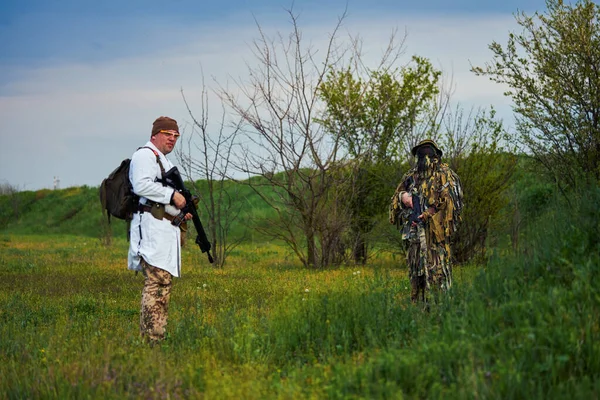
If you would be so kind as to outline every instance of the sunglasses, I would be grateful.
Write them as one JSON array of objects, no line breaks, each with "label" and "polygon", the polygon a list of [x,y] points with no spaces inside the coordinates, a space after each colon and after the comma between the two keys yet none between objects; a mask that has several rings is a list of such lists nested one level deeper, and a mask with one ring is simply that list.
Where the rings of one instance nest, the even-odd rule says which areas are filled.
[{"label": "sunglasses", "polygon": [[180,136],[181,135],[177,132],[173,130],[160,130],[159,133],[161,133],[169,137],[173,137],[174,139],[178,139]]}]

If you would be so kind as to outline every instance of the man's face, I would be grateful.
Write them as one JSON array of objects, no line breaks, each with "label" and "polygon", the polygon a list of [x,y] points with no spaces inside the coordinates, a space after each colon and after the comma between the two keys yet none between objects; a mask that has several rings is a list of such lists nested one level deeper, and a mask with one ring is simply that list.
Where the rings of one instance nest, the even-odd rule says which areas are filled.
[{"label": "man's face", "polygon": [[432,164],[432,160],[436,157],[436,151],[432,146],[428,145],[424,145],[417,149],[416,154],[418,158],[417,163],[417,172],[423,172],[427,171]]},{"label": "man's face", "polygon": [[426,157],[428,157],[431,159],[435,157],[436,156],[436,152],[434,148],[430,145],[424,145],[420,147],[417,150],[416,154],[419,159]]},{"label": "man's face", "polygon": [[173,149],[179,137],[179,133],[175,131],[170,130],[168,131],[162,130],[155,135],[151,137],[151,142],[157,147],[159,151],[165,155],[169,154]]}]

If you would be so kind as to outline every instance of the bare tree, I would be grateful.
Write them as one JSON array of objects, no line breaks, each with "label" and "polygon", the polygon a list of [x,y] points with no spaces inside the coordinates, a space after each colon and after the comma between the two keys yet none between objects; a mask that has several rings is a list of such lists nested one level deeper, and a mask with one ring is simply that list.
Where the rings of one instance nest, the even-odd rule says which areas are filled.
[{"label": "bare tree", "polygon": [[5,181],[1,183],[0,184],[0,195],[11,195],[18,192],[19,190],[17,186],[13,185],[6,181]]},{"label": "bare tree", "polygon": [[268,37],[258,22],[259,39],[253,42],[253,53],[259,63],[257,67],[248,66],[249,82],[236,81],[237,92],[221,87],[222,99],[239,119],[240,139],[237,143],[236,169],[249,178],[246,182],[274,210],[278,217],[266,230],[271,237],[284,240],[307,268],[320,268],[335,262],[337,245],[344,227],[346,210],[335,200],[340,174],[334,173],[340,164],[340,151],[339,138],[328,136],[314,120],[322,109],[319,105],[318,89],[331,65],[339,63],[353,50],[352,43],[341,47],[336,41],[345,13],[337,22],[322,54],[311,46],[304,46],[302,33],[299,28],[298,19],[291,9],[287,11],[291,19],[292,31],[289,35],[276,34],[274,38]]},{"label": "bare tree", "polygon": [[[179,147],[176,154],[184,173],[198,197],[204,211],[201,215],[207,226],[208,235],[211,241],[215,267],[224,267],[228,254],[242,241],[243,236],[232,238],[231,229],[234,222],[239,219],[241,210],[241,202],[237,201],[239,189],[239,185],[235,185],[227,178],[231,167],[231,159],[234,141],[239,129],[230,130],[225,128],[225,111],[222,110],[220,122],[216,129],[211,131],[209,124],[208,92],[203,79],[200,113],[199,118],[192,112],[182,89],[182,97],[192,121],[191,128],[191,133],[187,138],[186,147]],[[201,184],[207,184],[202,188],[193,178],[198,176],[202,178]],[[195,157],[196,151],[200,153],[200,157]]]}]

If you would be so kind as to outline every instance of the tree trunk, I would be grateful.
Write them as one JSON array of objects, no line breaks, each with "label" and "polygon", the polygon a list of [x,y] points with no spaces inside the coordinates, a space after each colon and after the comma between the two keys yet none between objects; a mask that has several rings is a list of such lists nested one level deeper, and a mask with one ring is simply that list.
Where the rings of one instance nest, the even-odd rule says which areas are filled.
[{"label": "tree trunk", "polygon": [[367,245],[363,235],[361,232],[356,232],[356,239],[354,243],[353,250],[353,256],[354,260],[357,265],[365,265],[367,260]]}]

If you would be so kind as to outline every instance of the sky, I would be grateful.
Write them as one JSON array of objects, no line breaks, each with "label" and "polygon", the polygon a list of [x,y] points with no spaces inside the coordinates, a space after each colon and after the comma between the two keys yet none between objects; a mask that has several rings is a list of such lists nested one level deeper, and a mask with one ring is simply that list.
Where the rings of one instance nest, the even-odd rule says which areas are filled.
[{"label": "sky", "polygon": [[426,57],[453,80],[453,101],[468,107],[496,107],[500,118],[510,121],[510,100],[504,97],[502,87],[470,72],[470,65],[481,65],[492,59],[488,45],[494,41],[504,43],[511,31],[519,31],[513,15],[521,10],[529,14],[545,11],[545,0],[498,1],[484,0],[429,1],[387,0],[300,0],[292,1],[258,0],[252,1],[156,0],[3,0],[0,6],[0,184],[8,184],[20,190],[52,189],[56,182],[60,188],[86,185],[95,187],[125,158],[147,141],[155,118],[164,114],[175,118],[184,132],[192,122],[181,96],[182,89],[193,110],[199,110],[203,80],[210,90],[213,81],[225,84],[230,77],[241,77],[253,61],[250,49],[253,40],[258,37],[257,23],[267,31],[289,33],[291,25],[286,10],[292,8],[299,17],[299,27],[313,39],[326,38],[337,23],[337,18],[346,10],[347,16],[342,27],[343,33],[363,36],[365,53],[374,54],[384,48],[392,31],[406,32],[405,62],[413,55]]}]

